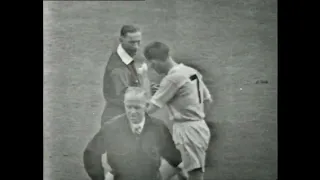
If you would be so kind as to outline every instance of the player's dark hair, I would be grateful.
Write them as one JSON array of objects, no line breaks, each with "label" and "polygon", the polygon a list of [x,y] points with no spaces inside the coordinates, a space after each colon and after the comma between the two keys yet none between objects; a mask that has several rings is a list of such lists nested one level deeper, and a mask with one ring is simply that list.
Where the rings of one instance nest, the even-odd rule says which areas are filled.
[{"label": "player's dark hair", "polygon": [[167,45],[161,42],[156,42],[158,41],[154,42],[153,42],[147,45],[144,50],[144,56],[145,56],[147,60],[154,59],[164,61],[168,59],[170,49],[169,48]]},{"label": "player's dark hair", "polygon": [[124,37],[129,33],[134,33],[140,31],[140,28],[136,27],[138,26],[130,25],[123,25],[120,31],[120,36]]}]

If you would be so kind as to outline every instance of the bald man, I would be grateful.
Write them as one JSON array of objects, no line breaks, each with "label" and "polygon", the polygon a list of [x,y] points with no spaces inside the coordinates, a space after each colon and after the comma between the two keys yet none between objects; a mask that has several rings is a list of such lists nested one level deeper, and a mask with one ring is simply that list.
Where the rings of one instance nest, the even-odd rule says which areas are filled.
[{"label": "bald man", "polygon": [[[108,154],[108,160],[109,164],[112,169],[110,173],[114,176],[114,180],[168,180],[180,170],[176,168],[181,162],[181,157],[179,151],[176,149],[169,130],[161,120],[157,120],[146,115],[145,112],[148,99],[146,91],[142,88],[138,87],[129,87],[126,91],[124,97],[124,104],[125,114],[114,117],[105,123],[99,131],[88,144],[84,152],[84,167],[89,176],[93,180],[104,180],[104,170],[101,161],[101,157],[106,151]],[[167,161],[170,167],[161,168],[167,170],[160,173],[159,169],[161,164],[161,157]]]}]

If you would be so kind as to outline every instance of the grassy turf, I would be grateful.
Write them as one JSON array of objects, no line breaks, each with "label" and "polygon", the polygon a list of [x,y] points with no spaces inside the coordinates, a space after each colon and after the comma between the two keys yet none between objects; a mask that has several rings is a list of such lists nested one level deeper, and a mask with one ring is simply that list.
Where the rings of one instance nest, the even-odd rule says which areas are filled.
[{"label": "grassy turf", "polygon": [[[173,55],[181,61],[194,63],[203,69],[207,83],[214,96],[215,102],[212,113],[207,117],[216,123],[219,137],[213,149],[216,167],[207,170],[206,179],[225,180],[272,180],[277,178],[277,40],[276,1],[252,0],[210,0],[148,0],[144,2],[98,2],[66,1],[44,2],[44,170],[44,178],[50,180],[87,180],[88,178],[84,171],[81,156],[86,143],[99,128],[101,112],[104,104],[102,96],[102,75],[106,61],[115,42],[121,25],[135,23],[140,25],[143,30],[143,46],[150,41],[159,40],[167,43],[173,50]],[[269,84],[256,84],[256,80],[268,80]]]}]

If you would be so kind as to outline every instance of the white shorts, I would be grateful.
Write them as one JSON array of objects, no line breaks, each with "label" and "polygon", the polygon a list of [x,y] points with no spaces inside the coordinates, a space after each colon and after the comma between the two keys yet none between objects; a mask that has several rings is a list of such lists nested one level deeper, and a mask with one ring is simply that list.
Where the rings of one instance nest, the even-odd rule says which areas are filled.
[{"label": "white shorts", "polygon": [[182,157],[183,169],[187,171],[190,171],[197,168],[201,168],[204,173],[205,167],[206,152],[210,139],[210,131],[205,121],[201,119],[201,121],[174,122],[173,127],[173,140],[177,148],[180,152]]}]

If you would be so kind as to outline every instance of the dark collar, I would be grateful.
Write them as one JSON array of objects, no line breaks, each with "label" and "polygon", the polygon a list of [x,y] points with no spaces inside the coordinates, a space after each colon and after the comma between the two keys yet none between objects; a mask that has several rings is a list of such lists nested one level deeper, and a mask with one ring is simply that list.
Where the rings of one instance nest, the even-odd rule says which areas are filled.
[{"label": "dark collar", "polygon": [[[147,114],[145,114],[145,122],[144,127],[141,133],[142,135],[148,128],[149,130],[150,125],[152,125],[152,121],[151,117]],[[129,131],[131,135],[133,133],[129,122],[126,116],[124,116],[124,120],[123,123],[124,121],[124,126],[126,126],[125,128],[128,133]]]}]

